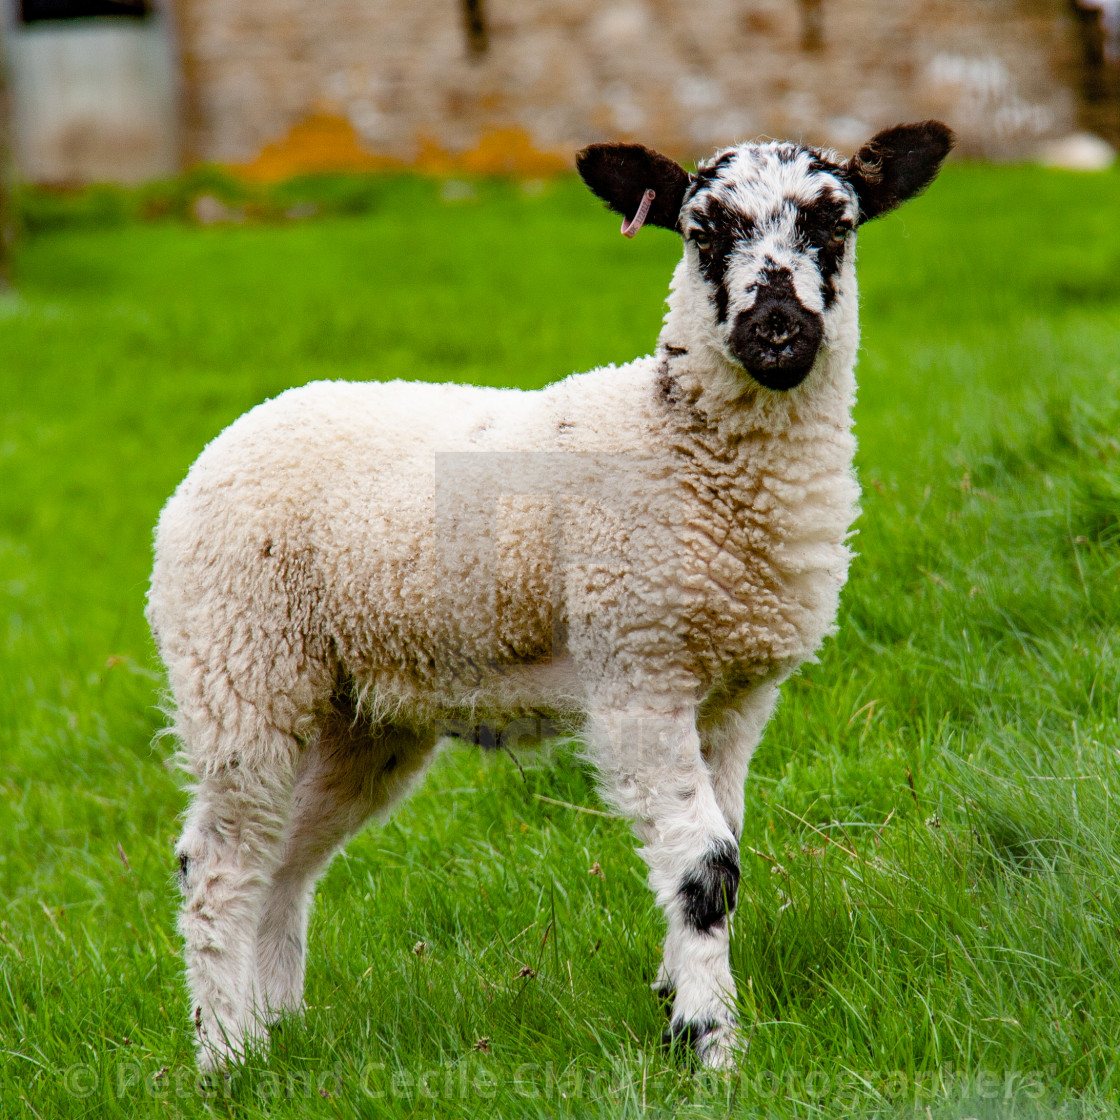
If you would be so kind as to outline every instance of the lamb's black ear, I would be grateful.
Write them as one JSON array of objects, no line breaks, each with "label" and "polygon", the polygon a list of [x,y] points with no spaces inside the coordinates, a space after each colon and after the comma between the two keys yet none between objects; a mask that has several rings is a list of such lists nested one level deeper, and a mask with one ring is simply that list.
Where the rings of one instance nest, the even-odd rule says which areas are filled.
[{"label": "lamb's black ear", "polygon": [[871,220],[891,211],[926,188],[938,174],[942,162],[953,146],[956,138],[950,128],[939,121],[930,120],[921,123],[900,125],[880,132],[865,144],[848,162],[846,170],[859,199],[861,221]]},{"label": "lamb's black ear", "polygon": [[691,180],[689,173],[672,159],[641,145],[618,143],[602,143],[589,146],[577,154],[576,165],[580,175],[591,191],[612,209],[628,220],[635,216],[646,190],[651,188],[656,194],[645,223],[676,231],[685,192]]}]

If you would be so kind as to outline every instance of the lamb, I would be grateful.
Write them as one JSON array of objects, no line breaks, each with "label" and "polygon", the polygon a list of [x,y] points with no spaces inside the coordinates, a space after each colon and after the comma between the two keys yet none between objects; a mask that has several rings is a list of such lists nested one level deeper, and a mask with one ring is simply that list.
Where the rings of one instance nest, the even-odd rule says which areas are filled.
[{"label": "lamb", "polygon": [[537,392],[408,383],[312,382],[254,408],[210,442],[158,520],[147,616],[167,671],[183,758],[195,784],[178,852],[183,905],[180,919],[201,1069],[220,1069],[266,1041],[269,1021],[301,1007],[309,909],[315,884],[338,849],[372,816],[384,814],[419,779],[446,735],[521,734],[542,719],[579,728],[606,800],[632,821],[667,928],[657,987],[672,1004],[668,1034],[711,1068],[733,1064],[739,1043],[728,948],[737,891],[746,770],[783,682],[831,633],[851,555],[847,542],[858,504],[851,416],[858,337],[855,231],[932,183],[954,140],[946,125],[931,121],[881,131],[852,158],[792,143],[745,143],[718,153],[694,173],[638,144],[595,144],[578,154],[580,176],[634,234],[643,222],[677,232],[684,242],[654,354],[573,376]]}]

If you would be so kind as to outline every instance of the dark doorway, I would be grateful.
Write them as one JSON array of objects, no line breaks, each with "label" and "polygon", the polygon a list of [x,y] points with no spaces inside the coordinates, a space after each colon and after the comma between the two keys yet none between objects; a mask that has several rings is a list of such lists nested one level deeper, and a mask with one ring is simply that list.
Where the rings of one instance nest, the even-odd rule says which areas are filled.
[{"label": "dark doorway", "polygon": [[21,0],[20,9],[21,22],[27,24],[43,22],[112,16],[143,19],[151,13],[147,0]]}]

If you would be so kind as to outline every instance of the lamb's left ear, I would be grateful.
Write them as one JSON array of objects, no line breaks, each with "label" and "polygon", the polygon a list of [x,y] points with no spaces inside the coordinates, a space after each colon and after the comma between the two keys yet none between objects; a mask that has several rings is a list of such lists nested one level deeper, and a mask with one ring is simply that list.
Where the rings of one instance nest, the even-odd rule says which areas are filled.
[{"label": "lamb's left ear", "polygon": [[941,164],[956,140],[953,132],[940,121],[931,120],[920,123],[900,125],[880,132],[865,144],[846,164],[847,177],[855,189],[860,205],[860,222],[871,220],[891,211],[926,188],[938,174]]},{"label": "lamb's left ear", "polygon": [[630,221],[637,214],[646,191],[652,189],[656,194],[644,222],[672,230],[677,230],[680,211],[691,177],[687,171],[670,158],[641,145],[618,143],[603,143],[592,145],[580,151],[576,158],[577,170],[591,191],[617,213]]}]

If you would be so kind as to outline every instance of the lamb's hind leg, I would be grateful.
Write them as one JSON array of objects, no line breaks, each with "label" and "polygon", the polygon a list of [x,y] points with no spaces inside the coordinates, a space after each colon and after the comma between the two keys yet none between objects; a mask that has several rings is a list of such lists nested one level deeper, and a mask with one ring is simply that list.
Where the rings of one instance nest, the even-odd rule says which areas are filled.
[{"label": "lamb's hind leg", "polygon": [[722,1067],[732,1062],[737,1036],[733,1005],[735,990],[729,964],[729,916],[735,904],[739,873],[738,845],[717,802],[702,754],[692,708],[669,709],[633,706],[627,710],[602,711],[591,718],[588,737],[605,782],[607,796],[635,821],[635,831],[644,844],[641,853],[649,867],[649,882],[668,919],[664,964],[675,985],[669,1038],[687,1040],[705,1066]]},{"label": "lamb's hind leg", "polygon": [[188,763],[196,781],[182,836],[177,847],[183,903],[178,926],[185,942],[186,969],[201,1069],[210,1070],[243,1057],[253,1044],[265,1039],[256,980],[256,932],[265,892],[280,854],[293,783],[298,744],[294,737],[270,724],[253,705],[226,692],[219,713],[192,714],[180,707],[178,722]]},{"label": "lamb's hind leg", "polygon": [[258,968],[263,1002],[271,1014],[299,1011],[303,998],[308,920],[314,887],[338,849],[376,812],[386,810],[408,790],[433,756],[434,736],[394,727],[372,727],[345,698],[339,698],[308,746],[301,762],[283,854],[269,887],[257,934]]}]

